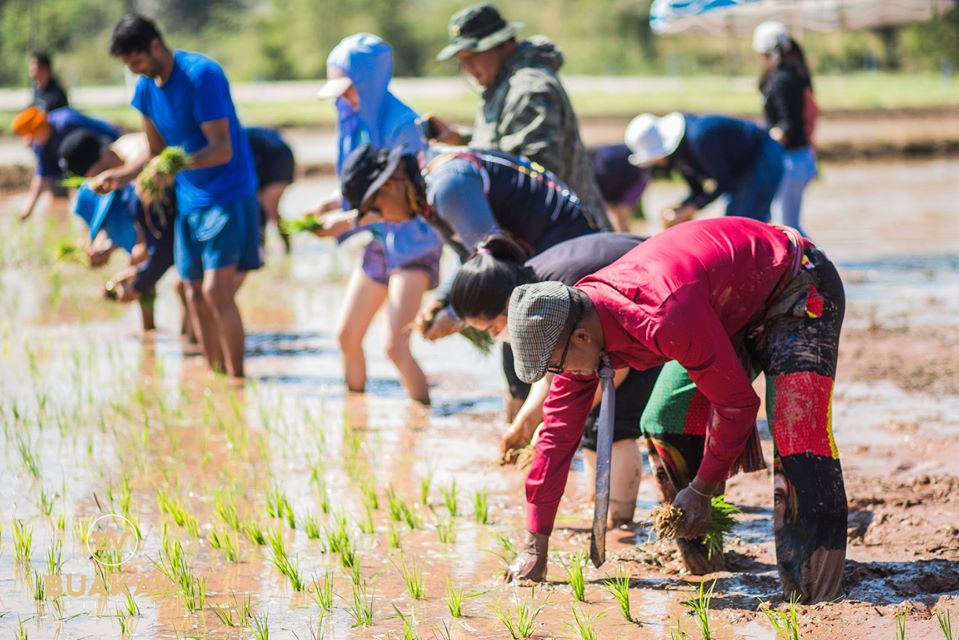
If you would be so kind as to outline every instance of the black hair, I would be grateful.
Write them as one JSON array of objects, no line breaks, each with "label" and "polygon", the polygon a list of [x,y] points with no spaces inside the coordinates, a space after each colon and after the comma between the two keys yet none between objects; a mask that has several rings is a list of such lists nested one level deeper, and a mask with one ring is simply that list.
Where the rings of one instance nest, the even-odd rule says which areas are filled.
[{"label": "black hair", "polygon": [[789,37],[785,43],[777,43],[770,54],[771,61],[766,70],[764,70],[759,79],[759,89],[763,90],[774,72],[783,68],[790,68],[794,70],[808,88],[812,90],[812,82],[810,73],[803,49],[795,39]]},{"label": "black hair", "polygon": [[127,14],[117,23],[112,33],[110,47],[110,55],[117,57],[131,53],[149,52],[152,41],[157,38],[163,44],[163,38],[155,23],[150,19],[138,14]]},{"label": "black hair", "polygon": [[461,266],[455,277],[447,299],[460,319],[478,318],[491,320],[506,311],[508,301],[515,287],[534,281],[534,276],[531,270],[524,265],[527,255],[517,244],[510,240],[500,237],[490,237],[480,244],[472,257]]},{"label": "black hair", "polygon": [[38,66],[43,67],[49,69],[51,68],[51,56],[47,52],[40,50],[32,52],[32,57],[36,62]]}]

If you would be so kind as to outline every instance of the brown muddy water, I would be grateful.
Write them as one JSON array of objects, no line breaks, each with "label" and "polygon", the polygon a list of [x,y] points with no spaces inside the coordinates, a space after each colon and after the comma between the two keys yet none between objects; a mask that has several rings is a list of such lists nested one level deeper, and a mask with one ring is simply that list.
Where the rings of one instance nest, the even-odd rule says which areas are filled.
[{"label": "brown muddy water", "polygon": [[[297,237],[292,258],[283,257],[272,235],[268,265],[245,284],[240,301],[248,331],[248,381],[239,389],[207,373],[201,359],[176,336],[178,306],[166,285],[158,299],[158,332],[141,337],[136,309],[101,301],[96,293],[122,259],[97,272],[52,259],[59,240],[82,238],[81,226],[60,203],[23,226],[15,221],[17,196],[0,201],[0,398],[5,476],[0,492],[0,636],[40,638],[250,638],[265,625],[271,638],[509,638],[497,614],[512,616],[526,603],[541,611],[531,627],[536,638],[577,638],[572,611],[594,618],[597,638],[667,638],[681,626],[693,639],[702,635],[681,603],[692,598],[700,580],[682,574],[672,548],[655,540],[643,522],[658,500],[647,474],[641,489],[636,525],[609,533],[609,561],[600,569],[586,567],[585,603],[575,602],[560,562],[587,550],[590,516],[581,464],[574,465],[552,543],[549,582],[536,589],[502,584],[504,537],[519,543],[523,519],[523,471],[495,462],[503,385],[497,357],[483,357],[458,336],[432,345],[414,337],[414,350],[432,382],[433,407],[410,406],[382,349],[384,324],[376,321],[366,342],[370,382],[366,396],[345,395],[333,329],[346,275],[359,252],[358,242],[340,249],[310,237]],[[934,613],[948,610],[959,620],[959,441],[959,161],[828,166],[809,191],[804,223],[814,238],[842,268],[849,301],[833,418],[850,500],[847,600],[798,609],[803,638],[895,638],[896,614],[908,610],[908,638],[942,638]],[[710,611],[713,638],[772,639],[776,633],[757,608],[759,599],[780,605],[772,539],[771,479],[764,473],[731,480],[728,494],[745,512],[727,549],[728,572],[718,574]],[[303,209],[332,186],[319,180],[293,184],[282,205],[288,215]],[[602,581],[620,571],[629,574],[632,622],[626,621]],[[372,599],[372,627],[355,626],[354,575]],[[355,550],[357,571],[341,567],[344,554],[329,550],[329,536],[344,528]],[[678,186],[655,184],[646,197],[647,210],[654,212],[680,195]],[[280,547],[306,585],[299,593],[276,567]],[[333,576],[332,610],[324,611],[311,593],[327,574]],[[423,598],[411,598],[401,574],[404,564],[422,574]],[[450,616],[446,585],[465,592],[462,617]],[[192,601],[167,574],[173,563],[193,591]],[[477,523],[477,494],[488,497],[489,523]],[[249,521],[265,533],[266,545],[251,541]],[[128,592],[140,613],[125,612]],[[240,620],[248,596],[253,616]],[[457,515],[450,513],[454,480]],[[179,542],[184,562],[172,561]]]}]

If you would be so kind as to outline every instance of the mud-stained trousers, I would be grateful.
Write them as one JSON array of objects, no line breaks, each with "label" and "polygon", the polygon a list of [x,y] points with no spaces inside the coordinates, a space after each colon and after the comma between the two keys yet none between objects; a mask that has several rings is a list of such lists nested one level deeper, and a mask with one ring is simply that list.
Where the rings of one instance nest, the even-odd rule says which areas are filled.
[{"label": "mud-stained trousers", "polygon": [[[810,249],[804,254],[802,270],[768,308],[762,319],[745,331],[740,341],[753,371],[765,374],[767,415],[774,442],[774,519],[777,565],[786,598],[796,597],[804,603],[832,600],[843,595],[843,574],[846,546],[847,504],[839,456],[833,437],[831,404],[845,300],[842,283],[834,266],[818,249]],[[641,422],[661,496],[667,503],[694,478],[702,460],[710,409],[708,401],[696,388],[682,367],[673,361],[664,367]],[[679,546],[690,572],[701,573],[722,569],[722,557],[708,561],[701,542],[681,539]]]}]

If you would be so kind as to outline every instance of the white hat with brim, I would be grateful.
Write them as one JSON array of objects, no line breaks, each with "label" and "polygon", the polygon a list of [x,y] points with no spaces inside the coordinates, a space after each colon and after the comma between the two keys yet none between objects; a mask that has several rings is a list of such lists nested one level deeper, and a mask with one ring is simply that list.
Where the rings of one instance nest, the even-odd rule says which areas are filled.
[{"label": "white hat with brim", "polygon": [[317,97],[324,100],[333,99],[337,98],[347,91],[352,84],[352,80],[347,76],[329,79],[318,92]]},{"label": "white hat with brim", "polygon": [[631,152],[629,159],[630,163],[639,166],[644,166],[663,158],[667,157],[676,151],[685,133],[685,116],[679,112],[673,112],[661,117],[648,113],[639,115],[630,122],[625,132],[625,142]]},{"label": "white hat with brim", "polygon": [[754,31],[753,38],[752,47],[755,52],[767,56],[771,54],[777,46],[783,46],[787,44],[789,40],[789,36],[785,25],[777,21],[765,21],[757,26]]},{"label": "white hat with brim", "polygon": [[502,29],[480,39],[458,38],[440,51],[435,58],[439,61],[445,61],[452,58],[461,51],[479,53],[487,51],[517,36],[520,31],[526,26],[522,22],[512,22]]}]

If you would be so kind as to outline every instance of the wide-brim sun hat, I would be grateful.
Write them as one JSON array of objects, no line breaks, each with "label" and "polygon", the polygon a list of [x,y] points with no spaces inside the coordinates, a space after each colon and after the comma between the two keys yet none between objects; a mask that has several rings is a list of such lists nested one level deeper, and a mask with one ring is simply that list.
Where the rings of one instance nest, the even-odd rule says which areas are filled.
[{"label": "wide-brim sun hat", "polygon": [[329,78],[317,93],[317,98],[324,100],[335,99],[343,95],[352,85],[352,80],[348,77],[344,76],[330,79]]},{"label": "wide-brim sun hat", "polygon": [[477,53],[487,51],[515,37],[526,26],[522,22],[507,22],[492,3],[482,3],[465,8],[452,16],[448,25],[450,43],[439,52],[436,57],[439,61],[449,60],[461,51]]},{"label": "wide-brim sun hat", "polygon": [[685,116],[680,112],[673,112],[660,117],[647,113],[637,116],[629,123],[624,137],[625,143],[631,152],[629,159],[630,163],[639,166],[647,165],[657,160],[667,157],[676,151],[685,133]]},{"label": "wide-brim sun hat", "polygon": [[516,374],[524,383],[533,384],[544,377],[551,357],[561,339],[566,332],[572,305],[572,289],[560,282],[548,281],[516,287],[512,292],[507,315],[510,340]]},{"label": "wide-brim sun hat", "polygon": [[789,41],[788,31],[783,23],[776,21],[766,21],[759,24],[755,29],[753,35],[752,48],[757,53],[768,56],[774,51],[775,47],[784,45]]}]

